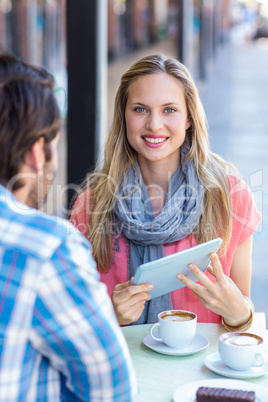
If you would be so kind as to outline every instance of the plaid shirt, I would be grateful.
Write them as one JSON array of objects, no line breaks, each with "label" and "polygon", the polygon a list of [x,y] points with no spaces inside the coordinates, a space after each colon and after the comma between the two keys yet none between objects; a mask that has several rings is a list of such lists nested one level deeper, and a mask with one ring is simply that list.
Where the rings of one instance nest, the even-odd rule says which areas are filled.
[{"label": "plaid shirt", "polygon": [[136,378],[125,340],[116,320],[113,309],[104,284],[100,283],[88,241],[76,232],[75,228],[68,222],[55,217],[51,217],[19,203],[10,192],[0,185],[0,380],[0,401],[58,401],[62,400],[105,401],[132,401],[137,399],[137,387]]}]

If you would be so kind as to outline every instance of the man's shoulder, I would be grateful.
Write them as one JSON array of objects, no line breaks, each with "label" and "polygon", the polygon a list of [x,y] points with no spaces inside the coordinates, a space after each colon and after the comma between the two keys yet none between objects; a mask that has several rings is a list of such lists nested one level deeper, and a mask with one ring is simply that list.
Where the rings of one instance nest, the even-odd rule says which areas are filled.
[{"label": "man's shoulder", "polygon": [[15,248],[22,251],[24,250],[28,253],[41,259],[45,259],[50,258],[57,248],[71,235],[79,237],[84,241],[83,236],[81,236],[76,228],[67,220],[63,218],[49,215],[37,210],[23,206],[20,209],[20,203],[12,207],[5,205],[0,206],[1,213],[0,216],[0,242],[3,246]]}]

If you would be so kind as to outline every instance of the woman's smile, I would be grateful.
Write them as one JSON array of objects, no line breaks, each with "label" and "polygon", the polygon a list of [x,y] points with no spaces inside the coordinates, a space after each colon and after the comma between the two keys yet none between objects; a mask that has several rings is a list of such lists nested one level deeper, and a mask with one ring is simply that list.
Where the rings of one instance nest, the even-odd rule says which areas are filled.
[{"label": "woman's smile", "polygon": [[148,135],[144,135],[146,136],[142,136],[142,137],[144,141],[147,146],[155,148],[155,147],[159,147],[165,144],[165,143],[168,139],[169,138],[164,136]]}]

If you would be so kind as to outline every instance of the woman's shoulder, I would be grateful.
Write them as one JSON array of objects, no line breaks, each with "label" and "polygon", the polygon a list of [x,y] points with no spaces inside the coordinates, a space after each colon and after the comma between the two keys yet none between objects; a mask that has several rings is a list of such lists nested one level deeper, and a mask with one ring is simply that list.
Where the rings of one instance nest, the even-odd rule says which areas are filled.
[{"label": "woman's shoulder", "polygon": [[229,175],[228,177],[230,189],[230,193],[232,202],[232,216],[234,228],[243,227],[243,235],[241,235],[243,239],[247,236],[252,235],[256,230],[259,223],[261,219],[261,214],[258,209],[255,203],[254,197],[249,186],[247,184],[245,180],[239,177],[233,175]]},{"label": "woman's shoulder", "polygon": [[227,177],[230,195],[231,195],[233,201],[242,201],[240,202],[252,201],[253,198],[252,193],[250,189],[245,180],[237,175],[232,174],[228,174]]},{"label": "woman's shoulder", "polygon": [[74,212],[79,213],[85,210],[89,214],[91,211],[93,204],[93,195],[94,193],[92,188],[87,188],[89,189],[86,189],[77,197],[72,210],[72,214]]},{"label": "woman's shoulder", "polygon": [[93,207],[93,189],[91,188],[87,188],[89,189],[84,190],[77,198],[72,209],[70,220],[80,231],[80,232],[86,236],[88,232],[88,228],[89,216],[92,211]]}]

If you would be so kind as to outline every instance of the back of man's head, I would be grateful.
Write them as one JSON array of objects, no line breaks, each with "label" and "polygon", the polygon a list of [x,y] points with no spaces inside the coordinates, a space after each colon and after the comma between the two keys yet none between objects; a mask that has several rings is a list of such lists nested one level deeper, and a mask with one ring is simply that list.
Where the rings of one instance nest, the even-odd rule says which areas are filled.
[{"label": "back of man's head", "polygon": [[[60,111],[53,91],[54,87],[54,78],[45,69],[28,64],[18,60],[10,55],[0,55],[0,153],[1,157],[0,170],[0,183],[7,187],[9,181],[17,175],[22,164],[23,164],[26,153],[40,137],[44,137],[46,162],[51,159],[50,143],[56,136],[60,128]],[[24,185],[20,180],[16,180],[12,188],[13,191],[18,189]]]}]

